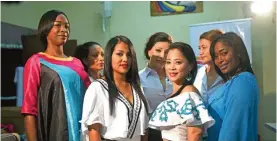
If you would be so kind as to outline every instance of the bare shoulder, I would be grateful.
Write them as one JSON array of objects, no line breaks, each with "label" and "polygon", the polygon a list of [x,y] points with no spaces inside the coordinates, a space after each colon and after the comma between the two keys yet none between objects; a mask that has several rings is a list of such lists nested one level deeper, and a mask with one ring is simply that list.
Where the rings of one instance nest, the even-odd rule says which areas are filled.
[{"label": "bare shoulder", "polygon": [[197,88],[193,85],[189,85],[185,87],[184,88],[181,93],[186,92],[194,92],[198,94],[200,94]]}]

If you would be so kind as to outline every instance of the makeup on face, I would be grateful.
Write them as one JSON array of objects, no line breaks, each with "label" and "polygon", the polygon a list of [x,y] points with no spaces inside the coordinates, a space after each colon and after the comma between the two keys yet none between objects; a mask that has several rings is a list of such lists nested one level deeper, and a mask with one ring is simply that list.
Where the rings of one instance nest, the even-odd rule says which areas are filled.
[{"label": "makeup on face", "polygon": [[189,70],[190,72],[191,67],[188,61],[178,49],[173,49],[168,52],[168,53],[165,66],[166,73],[170,81],[177,83],[182,83],[185,79],[185,78],[188,74]]},{"label": "makeup on face", "polygon": [[199,42],[199,55],[202,63],[204,64],[211,63],[212,61],[212,59],[210,55],[210,50],[209,52],[210,48],[210,44],[211,42],[209,40],[205,39],[201,39]]},{"label": "makeup on face", "polygon": [[90,69],[100,71],[98,70],[102,70],[104,67],[104,52],[102,48],[98,45],[94,45],[96,46],[93,46],[89,48],[89,52],[88,59],[90,63]]},{"label": "makeup on face", "polygon": [[152,66],[157,66],[155,67],[160,68],[164,67],[165,61],[169,46],[169,43],[167,42],[158,42],[151,48],[152,49],[148,51],[148,54],[150,58],[150,64],[152,64]]},{"label": "makeup on face", "polygon": [[113,71],[120,73],[127,73],[129,71],[131,64],[131,53],[127,44],[123,42],[121,42],[116,45],[112,54],[112,65]]},{"label": "makeup on face", "polygon": [[217,42],[215,45],[215,50],[214,48],[215,56],[215,63],[219,69],[220,69],[223,74],[228,74],[232,73],[238,69],[239,64],[239,60],[237,56],[236,56],[234,51],[233,48],[230,47],[225,45],[220,42]]}]

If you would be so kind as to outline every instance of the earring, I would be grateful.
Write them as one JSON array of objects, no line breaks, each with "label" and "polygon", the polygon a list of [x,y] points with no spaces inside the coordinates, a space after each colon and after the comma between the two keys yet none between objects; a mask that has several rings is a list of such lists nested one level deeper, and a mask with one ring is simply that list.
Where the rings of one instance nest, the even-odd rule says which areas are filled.
[{"label": "earring", "polygon": [[189,72],[186,78],[184,78],[188,81],[191,81],[192,77],[191,71],[189,71]]}]

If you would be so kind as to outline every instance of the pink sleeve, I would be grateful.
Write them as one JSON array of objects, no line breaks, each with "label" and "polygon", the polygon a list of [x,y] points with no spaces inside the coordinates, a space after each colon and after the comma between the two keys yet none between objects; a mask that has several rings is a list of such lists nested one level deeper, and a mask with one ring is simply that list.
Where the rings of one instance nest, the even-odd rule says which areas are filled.
[{"label": "pink sleeve", "polygon": [[79,73],[81,77],[81,78],[83,81],[86,88],[88,88],[91,83],[91,82],[87,73],[86,71],[85,73],[84,67],[79,59],[74,57],[74,59],[76,63],[76,65],[80,67],[81,69],[81,71]]},{"label": "pink sleeve", "polygon": [[91,83],[90,79],[89,78],[87,74],[87,78],[86,76],[84,82],[86,88],[88,88]]},{"label": "pink sleeve", "polygon": [[24,94],[22,107],[21,112],[23,114],[29,114],[37,116],[38,110],[38,105],[37,103],[38,99],[37,94],[38,96],[38,91],[40,83],[40,61],[38,56],[36,55],[34,55],[29,58],[24,67],[24,71],[23,82],[24,82],[23,86],[23,90]]}]

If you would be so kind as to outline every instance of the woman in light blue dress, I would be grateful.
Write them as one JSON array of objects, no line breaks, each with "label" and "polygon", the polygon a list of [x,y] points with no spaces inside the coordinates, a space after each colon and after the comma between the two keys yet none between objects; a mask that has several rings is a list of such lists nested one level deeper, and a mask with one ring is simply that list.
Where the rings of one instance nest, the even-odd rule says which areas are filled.
[{"label": "woman in light blue dress", "polygon": [[199,42],[199,52],[201,63],[204,64],[200,69],[199,67],[196,78],[194,82],[194,86],[197,88],[201,95],[203,99],[205,104],[207,104],[207,103],[209,96],[213,94],[216,89],[222,85],[223,85],[223,79],[219,76],[215,70],[215,68],[212,59],[210,55],[210,48],[211,42],[219,36],[223,34],[222,31],[218,30],[214,29],[216,30],[211,30],[203,33],[200,37]]},{"label": "woman in light blue dress", "polygon": [[208,110],[212,117],[216,120],[215,125],[208,129],[208,141],[257,141],[258,106],[259,96],[259,91],[256,78],[252,69],[245,45],[240,37],[236,34],[232,32],[229,32],[222,35],[212,42],[210,50],[211,55],[213,61],[215,65],[215,69],[225,82],[223,86],[217,89],[214,94],[209,97],[208,102]]},{"label": "woman in light blue dress", "polygon": [[[152,110],[155,110],[158,105],[167,98],[172,91],[172,85],[168,79],[166,77],[165,71],[164,69],[166,54],[170,44],[171,44],[172,40],[170,36],[166,33],[162,32],[158,32],[149,37],[149,38],[146,44],[146,46],[144,50],[144,54],[148,61],[146,67],[139,72],[139,74],[141,85],[143,89],[144,94],[149,104],[150,108],[150,115]],[[159,131],[150,128],[149,133],[149,141],[162,141],[161,134]]]}]

